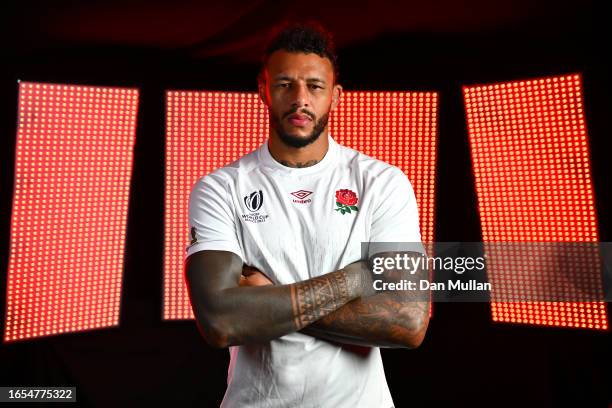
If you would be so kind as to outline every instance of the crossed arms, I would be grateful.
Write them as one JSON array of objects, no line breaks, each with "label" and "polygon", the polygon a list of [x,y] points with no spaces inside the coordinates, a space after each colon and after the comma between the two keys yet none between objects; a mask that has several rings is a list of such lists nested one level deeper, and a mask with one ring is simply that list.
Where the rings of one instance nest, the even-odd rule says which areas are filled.
[{"label": "crossed arms", "polygon": [[423,342],[429,319],[429,302],[406,291],[376,292],[372,286],[372,275],[367,261],[358,261],[339,270],[307,280],[286,285],[244,286],[240,284],[243,268],[242,258],[232,252],[205,250],[193,254],[187,258],[185,272],[188,290],[196,320],[202,335],[211,346],[218,347],[264,342],[297,331],[325,340],[363,346],[416,348]]}]

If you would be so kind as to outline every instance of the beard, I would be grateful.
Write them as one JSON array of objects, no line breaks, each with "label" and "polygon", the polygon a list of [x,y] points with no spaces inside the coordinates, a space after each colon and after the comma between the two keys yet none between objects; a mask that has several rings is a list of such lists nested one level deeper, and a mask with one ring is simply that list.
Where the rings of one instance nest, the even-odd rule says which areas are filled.
[{"label": "beard", "polygon": [[[329,111],[317,120],[315,120],[313,129],[311,133],[305,137],[293,135],[285,131],[280,115],[276,115],[271,112],[269,114],[271,125],[283,143],[288,146],[296,148],[302,148],[316,141],[327,126],[329,118]],[[296,112],[298,110],[292,110],[283,116],[287,116]],[[314,115],[309,114],[312,118]]]}]

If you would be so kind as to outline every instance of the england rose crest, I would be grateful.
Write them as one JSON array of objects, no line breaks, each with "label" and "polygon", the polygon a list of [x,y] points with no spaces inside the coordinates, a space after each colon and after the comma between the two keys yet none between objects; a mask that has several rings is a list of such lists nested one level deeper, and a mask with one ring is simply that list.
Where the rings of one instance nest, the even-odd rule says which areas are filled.
[{"label": "england rose crest", "polygon": [[351,190],[347,189],[341,189],[336,191],[336,203],[337,207],[334,211],[338,211],[342,214],[349,213],[352,211],[358,211],[358,207],[356,205],[358,202],[358,198],[355,192]]}]

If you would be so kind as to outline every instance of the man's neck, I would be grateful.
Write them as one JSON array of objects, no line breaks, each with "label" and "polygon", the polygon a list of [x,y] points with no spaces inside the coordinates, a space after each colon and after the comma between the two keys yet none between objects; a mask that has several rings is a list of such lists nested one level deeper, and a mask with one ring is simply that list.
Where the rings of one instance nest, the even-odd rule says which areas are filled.
[{"label": "man's neck", "polygon": [[276,134],[271,133],[268,144],[268,148],[272,157],[278,162],[288,167],[299,168],[309,167],[314,165],[321,161],[326,154],[329,148],[328,131],[323,131],[316,141],[304,147],[300,148],[291,147],[284,144]]}]

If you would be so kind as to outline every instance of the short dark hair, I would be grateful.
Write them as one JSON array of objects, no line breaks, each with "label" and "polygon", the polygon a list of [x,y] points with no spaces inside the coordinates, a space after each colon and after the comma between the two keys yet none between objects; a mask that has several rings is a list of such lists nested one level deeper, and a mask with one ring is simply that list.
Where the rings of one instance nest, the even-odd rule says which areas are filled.
[{"label": "short dark hair", "polygon": [[296,23],[290,23],[286,22],[272,30],[272,35],[264,52],[259,73],[258,80],[262,80],[265,67],[270,55],[276,51],[283,50],[290,52],[299,52],[307,54],[313,53],[323,58],[328,58],[332,63],[334,74],[334,81],[337,82],[339,74],[338,63],[338,59],[332,34],[323,28],[322,25],[316,22]]}]

